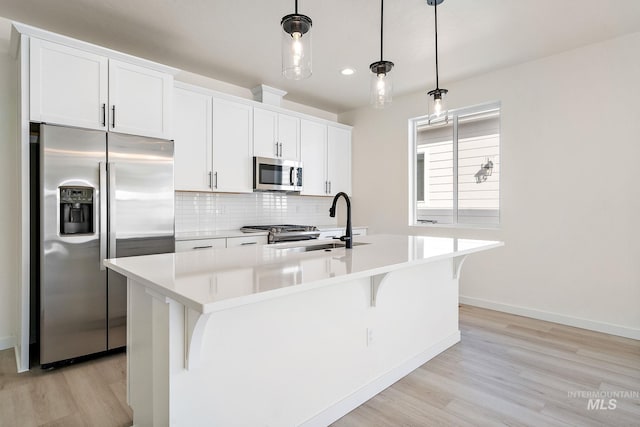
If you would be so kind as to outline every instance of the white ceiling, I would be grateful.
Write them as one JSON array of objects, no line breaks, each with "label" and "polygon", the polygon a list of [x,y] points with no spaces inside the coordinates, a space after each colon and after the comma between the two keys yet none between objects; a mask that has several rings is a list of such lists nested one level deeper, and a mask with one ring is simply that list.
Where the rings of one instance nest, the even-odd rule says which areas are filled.
[{"label": "white ceiling", "polygon": [[[368,104],[369,93],[369,63],[379,60],[379,0],[299,0],[299,12],[313,19],[313,76],[303,81],[288,81],[281,76],[281,17],[293,12],[294,0],[0,0],[0,16],[80,39],[251,89],[261,83],[288,91],[287,99],[337,113]],[[524,62],[640,30],[640,0],[446,0],[438,8],[440,85],[494,69]],[[386,0],[385,5],[385,59],[397,64],[392,72],[395,96],[415,91],[432,89],[435,82],[433,10],[424,0]],[[338,72],[347,65],[358,70],[354,76],[344,77]]]}]

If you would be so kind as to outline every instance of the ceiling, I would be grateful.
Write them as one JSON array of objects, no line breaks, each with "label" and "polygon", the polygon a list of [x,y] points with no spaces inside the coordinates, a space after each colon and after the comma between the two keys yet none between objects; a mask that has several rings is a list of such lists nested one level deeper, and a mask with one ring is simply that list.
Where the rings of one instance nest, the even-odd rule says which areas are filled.
[{"label": "ceiling", "polygon": [[[281,76],[281,17],[294,11],[293,0],[0,0],[0,16],[251,89],[261,83],[287,91],[286,99],[338,113],[365,105],[369,98],[369,63],[379,60],[380,2],[375,0],[299,0],[299,12],[313,19],[313,76],[303,81],[290,81]],[[640,0],[446,0],[438,7],[440,87],[447,87],[447,83],[491,70],[528,61],[617,36],[640,31]],[[422,90],[427,91],[435,86],[433,7],[427,5],[425,0],[386,0],[385,5],[384,58],[397,64],[392,72],[395,96]],[[338,72],[347,66],[355,68],[356,74],[347,78]]]}]

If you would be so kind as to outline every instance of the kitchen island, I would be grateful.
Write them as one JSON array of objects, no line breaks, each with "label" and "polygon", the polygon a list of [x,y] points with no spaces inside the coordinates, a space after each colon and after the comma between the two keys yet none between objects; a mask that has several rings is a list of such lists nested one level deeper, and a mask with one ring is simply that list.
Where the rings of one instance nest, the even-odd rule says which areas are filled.
[{"label": "kitchen island", "polygon": [[465,256],[501,246],[501,242],[415,236],[372,235],[356,238],[353,249],[317,247],[321,241],[218,249],[105,260],[106,266],[128,277],[127,399],[134,412],[134,426],[166,426],[326,425],[345,414],[460,340],[458,325],[458,279]]}]

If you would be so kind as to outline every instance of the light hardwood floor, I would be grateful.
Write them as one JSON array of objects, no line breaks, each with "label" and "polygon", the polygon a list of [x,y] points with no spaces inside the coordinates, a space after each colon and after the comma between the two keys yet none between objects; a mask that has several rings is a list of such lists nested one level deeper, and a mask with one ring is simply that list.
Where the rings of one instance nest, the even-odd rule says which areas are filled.
[{"label": "light hardwood floor", "polygon": [[[476,426],[480,425],[541,426],[640,426],[640,341],[632,340],[463,305],[460,310],[462,341],[336,422],[334,427],[411,426]],[[131,426],[131,412],[125,401],[125,355],[121,354],[81,363],[52,371],[33,370],[24,374],[16,374],[13,350],[0,351],[0,426]],[[616,409],[588,409],[588,398],[572,397],[569,392],[628,391],[635,393],[635,398],[616,398]],[[605,398],[605,408],[609,403],[609,398]]]}]

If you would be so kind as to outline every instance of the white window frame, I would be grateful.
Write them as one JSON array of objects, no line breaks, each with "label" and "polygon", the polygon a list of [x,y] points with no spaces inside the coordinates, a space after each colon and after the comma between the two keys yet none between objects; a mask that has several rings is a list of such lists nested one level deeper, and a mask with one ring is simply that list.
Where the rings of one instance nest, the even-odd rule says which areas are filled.
[{"label": "white window frame", "polygon": [[[417,176],[416,172],[417,156],[417,131],[418,127],[428,122],[429,116],[421,116],[408,120],[408,170],[409,206],[408,225],[412,227],[435,228],[460,228],[483,229],[500,229],[502,221],[502,173],[498,176],[499,190],[498,224],[481,224],[459,223],[458,218],[458,132],[457,126],[453,126],[453,192],[454,196],[453,209],[454,222],[450,223],[440,223],[418,222],[417,211],[420,205],[424,206],[426,201],[417,201]],[[498,101],[476,105],[448,111],[447,117],[437,120],[456,120],[458,116],[496,109],[500,110],[499,123],[502,118],[501,103]],[[502,164],[502,139],[501,124],[499,124],[500,129],[499,157]],[[427,197],[426,175],[425,177],[425,199]]]}]

